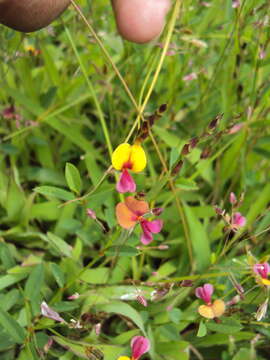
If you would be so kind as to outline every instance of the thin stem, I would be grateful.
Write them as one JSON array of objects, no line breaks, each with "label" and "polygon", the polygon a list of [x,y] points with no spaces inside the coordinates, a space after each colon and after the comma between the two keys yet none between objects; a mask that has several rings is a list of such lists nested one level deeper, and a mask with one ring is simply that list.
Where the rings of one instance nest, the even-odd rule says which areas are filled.
[{"label": "thin stem", "polygon": [[[192,269],[193,267],[193,258],[192,245],[186,220],[181,201],[179,199],[177,195],[178,195],[173,181],[171,177],[169,176],[169,178],[168,182],[171,189],[175,198],[176,205],[180,218],[182,222],[185,236],[187,243],[188,250],[191,267]],[[161,153],[154,137],[150,129],[149,131],[149,135],[157,153],[161,163],[165,171],[168,175],[170,175],[170,173],[162,154]]]},{"label": "thin stem", "polygon": [[75,44],[71,35],[70,31],[65,26],[65,31],[73,49],[83,74],[88,86],[98,112],[99,118],[102,128],[107,145],[110,156],[111,156],[113,151],[111,142],[108,130],[104,116],[100,104],[98,100],[93,86],[91,81],[90,80],[85,67],[78,52]]}]

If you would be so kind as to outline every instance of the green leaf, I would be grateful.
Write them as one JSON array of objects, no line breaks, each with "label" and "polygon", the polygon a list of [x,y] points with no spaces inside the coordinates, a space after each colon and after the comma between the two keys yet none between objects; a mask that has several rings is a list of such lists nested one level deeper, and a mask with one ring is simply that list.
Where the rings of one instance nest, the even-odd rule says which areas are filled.
[{"label": "green leaf", "polygon": [[65,176],[69,189],[77,194],[79,194],[81,191],[82,186],[82,182],[80,174],[78,170],[74,165],[70,163],[66,163],[65,172]]},{"label": "green leaf", "polygon": [[36,305],[36,308],[40,301],[40,298],[41,288],[43,284],[44,278],[44,268],[43,264],[39,264],[35,266],[35,267],[28,277],[25,287],[25,296],[31,300],[32,305]]},{"label": "green leaf", "polygon": [[209,240],[207,232],[203,225],[195,215],[192,208],[184,204],[184,209],[189,227],[189,231],[192,244],[195,256],[195,260],[197,263],[197,269],[200,271],[206,268],[210,264],[210,260],[211,254]]},{"label": "green leaf", "polygon": [[195,181],[188,179],[182,178],[178,178],[175,183],[177,188],[179,188],[183,190],[190,191],[195,191],[199,189]]},{"label": "green leaf", "polygon": [[232,334],[240,331],[243,327],[238,321],[231,319],[225,319],[220,323],[210,322],[206,324],[206,325],[209,330],[225,334]]},{"label": "green leaf", "polygon": [[23,273],[19,274],[10,274],[2,276],[0,276],[0,290],[2,290],[12,285],[17,283],[28,276],[28,273]]},{"label": "green leaf", "polygon": [[19,344],[23,344],[26,338],[26,334],[25,331],[12,316],[8,313],[1,309],[0,310],[0,322],[3,327],[5,330],[14,341]]},{"label": "green leaf", "polygon": [[197,333],[197,337],[204,337],[207,333],[207,328],[204,322],[202,321],[200,321],[199,328]]},{"label": "green leaf", "polygon": [[69,257],[71,257],[72,249],[72,247],[64,241],[64,240],[50,232],[48,232],[47,235],[47,237],[49,241],[58,251],[62,255]]},{"label": "green leaf", "polygon": [[108,360],[117,359],[123,349],[122,348],[118,346],[108,345],[99,345],[83,342],[82,341],[78,342],[62,337],[54,336],[53,339],[55,342],[67,349],[80,358],[85,359],[93,359],[86,355],[87,354],[90,348],[95,348],[99,350],[103,353],[104,357],[104,360]]},{"label": "green leaf", "polygon": [[85,271],[83,273],[80,277],[80,279],[88,283],[93,284],[106,284],[108,280],[109,274],[109,268],[101,267],[100,268],[90,269],[88,269]]},{"label": "green leaf", "polygon": [[117,301],[113,301],[108,304],[104,304],[101,306],[102,310],[108,313],[114,313],[122,315],[127,317],[133,321],[135,325],[137,325],[140,329],[145,335],[145,331],[142,318],[140,314],[132,307],[128,304],[123,302]]},{"label": "green leaf", "polygon": [[74,195],[68,191],[62,189],[57,187],[49,186],[42,186],[34,188],[34,191],[40,194],[50,197],[54,197],[60,199],[60,200],[69,201],[74,199]]},{"label": "green leaf", "polygon": [[129,246],[112,246],[112,247],[107,248],[105,252],[107,256],[127,256],[129,257],[136,256],[139,254],[139,250],[133,247]]},{"label": "green leaf", "polygon": [[248,360],[255,359],[252,355],[251,350],[246,348],[241,348],[233,358],[232,360]]},{"label": "green leaf", "polygon": [[53,263],[51,263],[51,269],[54,277],[56,281],[60,288],[63,287],[64,287],[65,281],[65,275],[62,270],[57,264]]}]

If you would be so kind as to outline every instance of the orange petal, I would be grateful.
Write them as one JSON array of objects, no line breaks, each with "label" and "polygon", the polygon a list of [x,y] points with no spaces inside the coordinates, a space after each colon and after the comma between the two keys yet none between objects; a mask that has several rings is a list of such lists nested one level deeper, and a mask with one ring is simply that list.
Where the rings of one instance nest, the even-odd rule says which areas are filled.
[{"label": "orange petal", "polygon": [[129,209],[125,203],[118,203],[116,207],[116,214],[117,220],[120,226],[126,229],[130,229],[136,225],[136,220],[134,221],[135,216],[133,212]]},{"label": "orange petal", "polygon": [[219,317],[223,315],[225,311],[225,304],[223,300],[218,299],[214,301],[212,305],[212,310],[214,314],[214,317]]},{"label": "orange petal", "polygon": [[199,305],[198,311],[200,315],[204,317],[209,319],[213,319],[215,316],[214,312],[213,311],[212,306],[205,305],[201,305],[200,307]]},{"label": "orange petal", "polygon": [[135,214],[133,215],[141,216],[148,212],[149,212],[149,206],[147,202],[140,200],[135,199],[133,196],[129,196],[125,199],[125,203],[129,210]]}]

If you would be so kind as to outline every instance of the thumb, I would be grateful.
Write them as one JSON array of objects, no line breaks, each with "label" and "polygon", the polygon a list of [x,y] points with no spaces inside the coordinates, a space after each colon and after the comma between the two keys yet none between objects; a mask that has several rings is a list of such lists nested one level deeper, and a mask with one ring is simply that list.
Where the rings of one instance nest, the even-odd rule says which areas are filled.
[{"label": "thumb", "polygon": [[170,8],[171,0],[112,0],[113,7],[115,14],[118,30],[122,37],[130,41],[138,43],[146,43],[159,36],[163,29],[165,22],[165,17]]}]

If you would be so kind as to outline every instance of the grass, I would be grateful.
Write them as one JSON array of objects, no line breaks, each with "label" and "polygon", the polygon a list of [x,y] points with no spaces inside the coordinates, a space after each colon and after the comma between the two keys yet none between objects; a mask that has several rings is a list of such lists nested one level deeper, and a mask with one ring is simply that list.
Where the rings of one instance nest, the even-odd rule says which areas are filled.
[{"label": "grass", "polygon": [[[251,266],[269,259],[270,192],[269,179],[270,135],[269,100],[269,29],[267,17],[269,6],[265,1],[254,0],[242,1],[239,7],[233,9],[231,1],[212,0],[210,8],[194,1],[175,1],[159,46],[155,42],[142,46],[125,42],[117,35],[111,11],[106,0],[90,3],[84,1],[78,2],[85,19],[73,6],[48,29],[26,36],[1,26],[0,112],[14,103],[17,116],[8,119],[1,115],[0,188],[0,359],[96,359],[92,349],[100,349],[106,360],[116,360],[121,355],[130,354],[129,340],[136,335],[147,336],[151,341],[151,351],[143,358],[156,360],[199,359],[215,360],[268,359],[270,327],[269,310],[261,320],[257,310],[268,298],[268,288],[258,284]],[[125,140],[132,143],[153,114],[156,120],[143,144],[148,160],[147,169],[134,176],[138,187],[152,207],[162,207],[163,228],[150,245],[144,246],[139,242],[140,230],[138,225],[131,234],[116,224],[115,205],[124,198],[115,191],[116,173],[112,170],[110,156],[113,150]],[[227,307],[226,313],[216,322],[199,316],[198,308],[203,302],[195,297],[195,288],[209,282],[215,287],[214,297],[229,302],[236,294],[240,283],[245,293],[236,305]],[[232,209],[229,199],[231,191],[243,199],[238,209],[246,218],[246,225],[233,232],[215,210],[216,205],[231,215]],[[63,323],[41,316],[40,305],[44,300],[65,319]],[[144,307],[136,301],[136,295],[141,289],[149,305]],[[97,213],[98,223],[86,215],[87,207]],[[234,124],[242,124],[238,133],[230,133]],[[153,290],[160,294],[160,299],[150,301]],[[97,335],[94,328],[96,323],[101,323],[101,333]],[[35,55],[26,49],[30,44],[39,52]],[[195,147],[185,145],[195,138],[199,139]],[[174,169],[181,159],[184,164],[176,174]],[[81,323],[79,328],[72,327],[71,319]],[[74,293],[80,294],[79,299],[67,300]],[[168,106],[165,112],[158,111],[163,103]],[[53,345],[47,350],[48,339],[53,339]],[[184,79],[193,72],[193,81]],[[183,280],[190,281],[187,288]]]}]

